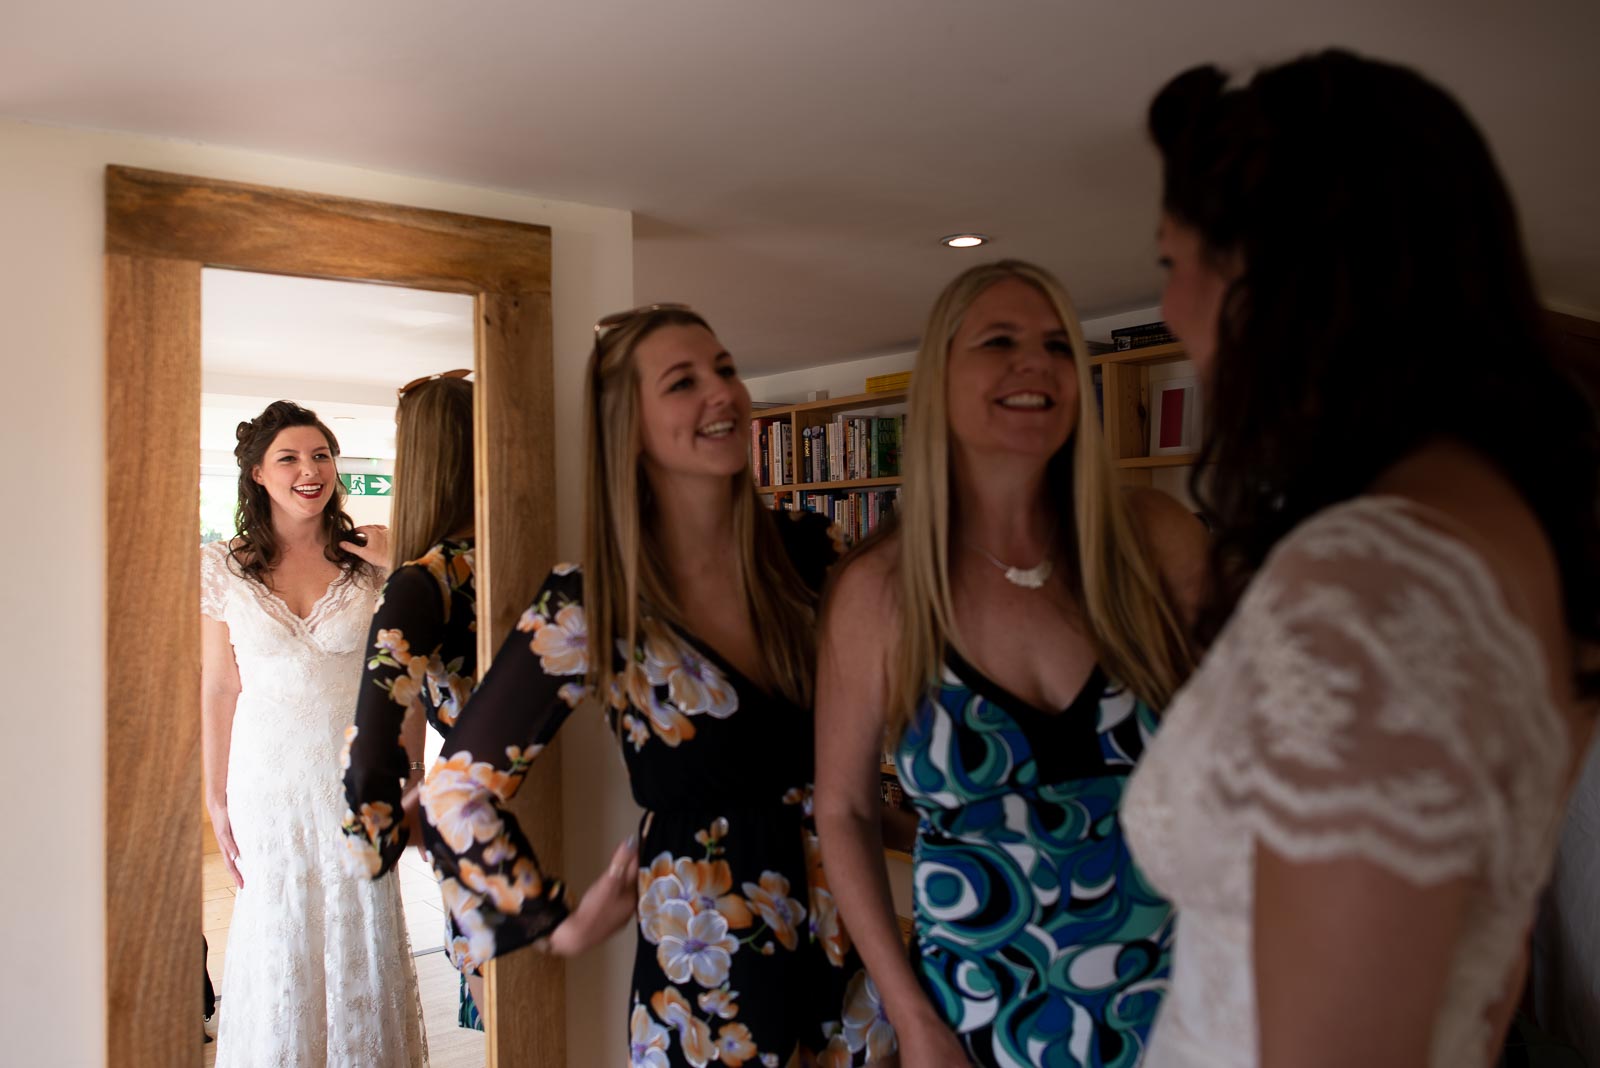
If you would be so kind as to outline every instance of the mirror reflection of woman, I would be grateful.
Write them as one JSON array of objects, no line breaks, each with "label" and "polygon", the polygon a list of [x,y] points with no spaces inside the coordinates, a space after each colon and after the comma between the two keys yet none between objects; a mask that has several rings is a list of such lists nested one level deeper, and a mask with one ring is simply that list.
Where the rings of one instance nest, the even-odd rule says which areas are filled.
[{"label": "mirror reflection of woman", "polygon": [[379,526],[355,528],[342,508],[335,436],[310,411],[280,400],[237,429],[239,477],[236,538],[203,547],[201,561],[203,747],[208,809],[224,861],[238,889],[229,935],[221,991],[217,1065],[414,1067],[427,1064],[419,1000],[396,880],[352,886],[342,869],[339,829],[344,808],[336,773],[344,730],[360,677],[363,641],[388,553],[387,531]]},{"label": "mirror reflection of woman", "polygon": [[[379,880],[392,871],[407,844],[422,844],[416,821],[423,764],[425,723],[447,738],[477,679],[477,626],[475,570],[473,387],[459,370],[408,384],[400,389],[396,417],[396,457],[391,535],[394,568],[385,584],[367,636],[365,670],[343,760],[346,810],[343,831],[355,874]],[[458,1021],[464,1027],[483,1029],[476,1002],[463,981]]]},{"label": "mirror reflection of woman", "polygon": [[[750,400],[730,357],[702,317],[680,306],[658,306],[602,319],[590,360],[585,563],[556,567],[489,669],[423,787],[426,838],[441,876],[455,937],[451,956],[465,970],[547,937],[554,952],[577,952],[634,921],[636,956],[627,1016],[630,1064],[655,1067],[787,1065],[797,1050],[810,1049],[832,1066],[881,1060],[893,1051],[894,1038],[829,896],[811,819],[813,634],[816,594],[836,551],[825,520],[809,513],[772,513],[759,502],[749,471]],[[540,872],[528,842],[505,805],[542,747],[589,693],[604,695],[637,803],[647,811],[639,841],[646,867],[636,877],[622,852],[569,920],[560,924],[559,886]]]}]

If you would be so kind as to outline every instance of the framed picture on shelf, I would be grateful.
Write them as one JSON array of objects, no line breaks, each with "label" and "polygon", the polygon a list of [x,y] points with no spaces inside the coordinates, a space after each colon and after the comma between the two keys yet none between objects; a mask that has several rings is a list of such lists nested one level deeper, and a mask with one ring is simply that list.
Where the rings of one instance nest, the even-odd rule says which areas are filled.
[{"label": "framed picture on shelf", "polygon": [[1149,456],[1193,453],[1199,451],[1201,426],[1201,397],[1197,377],[1185,376],[1149,382]]}]

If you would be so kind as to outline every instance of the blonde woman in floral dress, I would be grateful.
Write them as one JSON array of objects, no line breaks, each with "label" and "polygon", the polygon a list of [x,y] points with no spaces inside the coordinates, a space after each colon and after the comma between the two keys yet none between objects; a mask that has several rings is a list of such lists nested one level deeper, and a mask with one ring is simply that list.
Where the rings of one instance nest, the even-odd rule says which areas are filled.
[{"label": "blonde woman in floral dress", "polygon": [[[473,388],[464,370],[412,382],[400,388],[396,417],[397,457],[391,543],[395,566],[378,601],[365,648],[367,661],[341,764],[347,808],[342,827],[349,868],[359,877],[378,880],[392,871],[408,843],[421,843],[415,825],[423,761],[425,722],[446,738],[477,679],[477,621],[474,564]],[[480,1016],[463,980],[458,1021],[462,1026],[482,1030]]]},{"label": "blonde woman in floral dress", "polygon": [[451,957],[465,970],[550,935],[562,917],[558,885],[546,879],[506,804],[540,750],[587,694],[604,694],[643,817],[637,895],[594,890],[552,941],[567,953],[591,945],[633,917],[637,942],[628,1030],[629,1064],[644,1066],[783,1066],[803,1050],[830,1067],[881,1061],[894,1051],[894,1036],[831,901],[811,820],[813,633],[816,592],[837,551],[820,516],[772,513],[761,506],[749,475],[749,398],[729,355],[701,317],[680,305],[636,309],[600,321],[590,364],[585,568],[565,564],[552,572],[460,718],[423,790],[425,838],[440,874],[453,931]]}]

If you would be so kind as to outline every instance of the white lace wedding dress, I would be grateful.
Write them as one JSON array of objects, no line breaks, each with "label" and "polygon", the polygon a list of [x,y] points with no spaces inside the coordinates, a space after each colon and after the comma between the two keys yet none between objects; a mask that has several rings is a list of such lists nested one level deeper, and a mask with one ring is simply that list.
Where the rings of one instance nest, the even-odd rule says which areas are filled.
[{"label": "white lace wedding dress", "polygon": [[343,801],[339,760],[345,728],[352,722],[377,583],[358,579],[332,586],[302,620],[278,596],[230,571],[223,542],[202,548],[202,612],[228,625],[242,685],[233,720],[227,788],[229,818],[237,846],[244,887],[239,891],[228,936],[220,1006],[217,1068],[413,1068],[427,1064],[420,1001],[396,876],[374,882],[346,875],[341,863]]},{"label": "white lace wedding dress", "polygon": [[1397,498],[1368,497],[1331,507],[1302,524],[1274,550],[1192,680],[1171,704],[1125,795],[1122,820],[1138,864],[1178,908],[1171,990],[1158,1018],[1144,1068],[1245,1068],[1259,1063],[1251,937],[1254,844],[1259,840],[1294,862],[1361,858],[1421,887],[1464,877],[1472,883],[1471,902],[1432,1035],[1431,1066],[1469,1068],[1490,1063],[1489,1010],[1502,994],[1526,941],[1539,893],[1549,878],[1569,763],[1569,731],[1551,695],[1543,652],[1529,629],[1510,613],[1487,565],[1464,542],[1444,532],[1450,521]]}]

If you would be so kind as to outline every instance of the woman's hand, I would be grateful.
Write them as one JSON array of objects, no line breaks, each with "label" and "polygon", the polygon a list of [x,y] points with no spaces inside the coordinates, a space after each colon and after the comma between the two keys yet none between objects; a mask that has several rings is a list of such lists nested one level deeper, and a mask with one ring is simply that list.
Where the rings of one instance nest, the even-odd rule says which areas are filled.
[{"label": "woman's hand", "polygon": [[388,569],[391,563],[390,554],[389,527],[383,525],[373,524],[355,527],[354,532],[364,536],[364,544],[353,540],[342,542],[343,547],[364,561],[381,569]]},{"label": "woman's hand", "polygon": [[564,957],[576,956],[602,941],[631,920],[637,911],[639,863],[635,836],[630,836],[615,852],[606,871],[585,893],[576,910],[553,931],[548,940],[548,951]]},{"label": "woman's hand", "polygon": [[918,1068],[970,1068],[971,1063],[963,1047],[947,1024],[928,1006],[926,1010],[917,1012],[914,1018],[904,1024],[894,1020],[901,1064]]},{"label": "woman's hand", "polygon": [[221,854],[228,872],[239,890],[245,886],[237,864],[239,851],[232,834],[225,801],[211,801],[206,804],[215,836],[221,849]]},{"label": "woman's hand", "polygon": [[404,791],[401,803],[401,824],[407,835],[406,841],[410,845],[414,845],[426,856],[421,829],[420,784],[413,784]]}]

